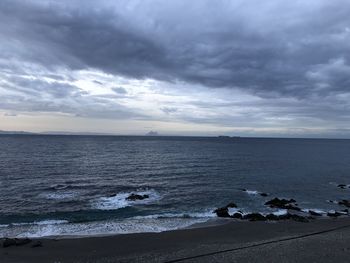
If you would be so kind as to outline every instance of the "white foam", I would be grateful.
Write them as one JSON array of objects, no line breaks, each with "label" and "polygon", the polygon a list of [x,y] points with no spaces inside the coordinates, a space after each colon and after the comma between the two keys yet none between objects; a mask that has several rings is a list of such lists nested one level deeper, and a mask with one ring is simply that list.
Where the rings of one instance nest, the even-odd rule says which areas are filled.
[{"label": "white foam", "polygon": [[[104,210],[113,210],[135,205],[142,205],[151,203],[156,201],[160,199],[160,196],[155,190],[151,189],[153,190],[144,191],[140,191],[125,193],[126,192],[119,193],[114,196],[108,197],[102,197],[97,200],[93,202],[93,207],[97,209]],[[150,197],[143,200],[139,200],[131,201],[127,200],[127,197],[131,195],[132,193],[142,195],[147,195]]]},{"label": "white foam", "polygon": [[323,210],[316,208],[312,208],[310,209],[302,209],[301,211],[305,213],[309,213],[311,211],[321,214],[327,214],[327,212]]},{"label": "white foam", "polygon": [[277,216],[285,215],[289,212],[288,211],[287,209],[281,209],[279,210],[278,210],[272,213],[273,214]]},{"label": "white foam", "polygon": [[133,218],[122,221],[105,221],[81,223],[71,223],[49,224],[29,224],[12,227],[0,228],[0,237],[39,237],[62,236],[82,236],[103,235],[120,234],[150,232],[159,232],[184,228],[188,227],[197,223],[205,223],[209,218],[184,218]]},{"label": "white foam", "polygon": [[72,199],[79,195],[75,192],[68,192],[60,191],[62,192],[57,192],[45,193],[39,194],[43,197],[47,199],[56,200]]},{"label": "white foam", "polygon": [[254,190],[246,190],[245,192],[250,195],[255,195],[259,194],[259,192]]},{"label": "white foam", "polygon": [[[70,221],[64,220],[44,220],[40,221],[29,222],[21,223],[13,223],[9,225],[15,226],[19,226],[34,225],[52,225],[68,223]],[[9,226],[8,224],[7,226]]]},{"label": "white foam", "polygon": [[203,212],[199,212],[179,213],[170,213],[156,214],[144,216],[140,216],[132,217],[135,219],[159,219],[174,218],[185,219],[183,218],[194,219],[208,219],[216,217],[215,213],[213,213],[213,210],[215,209],[213,209]]}]

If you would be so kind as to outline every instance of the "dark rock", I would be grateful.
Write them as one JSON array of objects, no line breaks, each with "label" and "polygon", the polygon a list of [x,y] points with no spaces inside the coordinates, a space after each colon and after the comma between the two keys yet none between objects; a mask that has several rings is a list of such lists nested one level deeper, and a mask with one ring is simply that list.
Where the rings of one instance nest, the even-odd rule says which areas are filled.
[{"label": "dark rock", "polygon": [[226,208],[237,208],[237,205],[234,203],[232,202],[227,205],[226,204]]},{"label": "dark rock", "polygon": [[12,246],[15,246],[16,244],[16,239],[10,238],[5,238],[4,243],[3,241],[3,246],[4,248]]},{"label": "dark rock", "polygon": [[265,203],[265,205],[269,205],[272,208],[274,208],[288,209],[293,210],[300,211],[302,210],[298,207],[296,206],[298,205],[294,203],[297,202],[293,199],[288,200],[284,199],[275,198]]},{"label": "dark rock", "polygon": [[342,215],[343,215],[343,214],[336,211],[334,212],[329,212],[328,211],[327,216],[332,217],[338,217]]},{"label": "dark rock", "polygon": [[290,219],[294,220],[294,221],[306,223],[310,221],[305,217],[299,215],[293,214],[291,214]]},{"label": "dark rock", "polygon": [[341,212],[348,214],[349,214],[349,210],[347,209],[343,209],[345,210],[341,210]]},{"label": "dark rock", "polygon": [[260,193],[260,196],[265,197],[269,196],[268,195],[267,193]]},{"label": "dark rock", "polygon": [[230,217],[238,219],[242,219],[243,217],[241,213],[235,213]]},{"label": "dark rock", "polygon": [[339,184],[337,187],[344,189],[348,186],[344,184]]},{"label": "dark rock", "polygon": [[31,247],[34,248],[38,247],[42,247],[43,246],[41,241],[37,240],[39,241],[35,241],[32,245]]},{"label": "dark rock", "polygon": [[149,198],[149,195],[141,195],[132,193],[132,194],[127,197],[126,200],[131,201],[143,200]]},{"label": "dark rock", "polygon": [[226,207],[221,207],[223,208],[219,208],[215,210],[214,209],[214,213],[216,213],[218,217],[230,217],[230,216],[228,212],[228,208]]},{"label": "dark rock", "polygon": [[342,205],[347,207],[350,208],[350,201],[348,200],[342,200],[337,203],[340,205]]},{"label": "dark rock", "polygon": [[249,220],[252,221],[265,221],[267,220],[266,217],[259,213],[251,213],[249,214],[248,214],[244,216],[243,215],[243,219]]},{"label": "dark rock", "polygon": [[311,210],[309,210],[309,214],[313,216],[322,216],[322,214]]}]

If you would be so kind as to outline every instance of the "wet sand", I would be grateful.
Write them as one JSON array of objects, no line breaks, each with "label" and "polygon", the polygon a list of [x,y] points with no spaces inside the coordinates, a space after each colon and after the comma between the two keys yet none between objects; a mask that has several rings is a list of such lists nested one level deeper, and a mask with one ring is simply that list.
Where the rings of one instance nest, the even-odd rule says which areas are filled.
[{"label": "wet sand", "polygon": [[156,233],[147,233],[120,235],[101,237],[53,239],[39,239],[43,243],[42,247],[31,247],[35,240],[28,244],[16,247],[0,248],[0,262],[89,262],[350,262],[350,218],[315,220],[308,223],[290,221],[268,222],[249,222],[229,221],[222,225]]}]

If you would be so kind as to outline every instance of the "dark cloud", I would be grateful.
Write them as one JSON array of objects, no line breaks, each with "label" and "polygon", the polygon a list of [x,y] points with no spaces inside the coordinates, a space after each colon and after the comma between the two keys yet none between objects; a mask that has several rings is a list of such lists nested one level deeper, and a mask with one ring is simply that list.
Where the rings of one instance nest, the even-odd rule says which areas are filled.
[{"label": "dark cloud", "polygon": [[[96,96],[86,94],[72,83],[74,78],[69,71],[96,69],[105,73],[135,79],[154,79],[174,84],[183,83],[194,91],[199,87],[239,90],[252,94],[263,99],[251,102],[232,102],[229,97],[219,103],[209,98],[204,101],[195,100],[187,103],[199,109],[213,110],[211,115],[185,114],[186,110],[177,105],[156,106],[169,117],[197,123],[219,123],[223,125],[250,125],[262,127],[286,124],[283,120],[293,120],[291,124],[296,126],[333,124],[346,132],[350,109],[350,2],[346,0],[321,0],[299,1],[220,0],[166,1],[161,0],[141,1],[131,0],[107,1],[73,1],[3,0],[0,4],[0,72],[4,78],[0,83],[0,89],[6,92],[0,97],[0,108],[9,110],[59,111],[84,116],[127,118],[141,116],[112,100],[127,97],[128,91],[122,87],[111,88],[116,94]],[[233,115],[229,110],[234,108],[246,109]],[[90,81],[102,87],[105,83],[97,79]],[[190,91],[170,86],[185,94]],[[58,74],[61,69],[67,74]]]},{"label": "dark cloud", "polygon": [[[293,4],[284,4],[280,1],[271,1],[264,6],[256,1],[236,1],[237,5],[231,5],[226,0],[214,5],[207,1],[168,3],[161,1],[151,1],[151,11],[145,4],[137,3],[130,13],[122,14],[124,2],[110,9],[111,2],[105,1],[98,8],[89,1],[82,9],[83,2],[75,1],[71,4],[40,3],[36,1],[4,1],[0,4],[1,20],[1,34],[9,40],[3,46],[5,57],[16,57],[47,66],[61,65],[74,69],[82,69],[91,67],[115,74],[120,74],[134,78],[152,78],[171,81],[181,80],[213,87],[233,87],[248,90],[260,96],[272,96],[276,94],[288,96],[303,97],[316,93],[321,94],[348,92],[348,72],[341,67],[349,68],[350,57],[349,52],[350,28],[350,5],[348,1],[337,0],[332,2],[326,1],[313,1],[304,4],[298,0]],[[316,75],[326,69],[327,79],[321,79]],[[333,61],[341,61],[342,65],[332,66]],[[17,42],[12,50],[8,49],[12,42]]]}]

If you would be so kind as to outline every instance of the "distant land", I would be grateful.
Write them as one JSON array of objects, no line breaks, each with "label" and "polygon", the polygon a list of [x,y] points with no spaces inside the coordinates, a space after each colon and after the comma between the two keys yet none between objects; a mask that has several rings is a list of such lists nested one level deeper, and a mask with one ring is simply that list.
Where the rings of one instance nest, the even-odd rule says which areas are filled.
[{"label": "distant land", "polygon": [[21,131],[6,131],[0,130],[0,134],[34,134],[36,133]]}]

